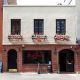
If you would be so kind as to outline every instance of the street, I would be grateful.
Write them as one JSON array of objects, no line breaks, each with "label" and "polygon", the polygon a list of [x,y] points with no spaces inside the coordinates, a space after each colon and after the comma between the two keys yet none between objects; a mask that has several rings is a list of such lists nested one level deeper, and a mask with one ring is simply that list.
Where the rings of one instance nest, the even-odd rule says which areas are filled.
[{"label": "street", "polygon": [[59,74],[53,73],[51,74],[47,73],[43,74],[31,73],[0,73],[0,80],[80,80],[80,74]]}]

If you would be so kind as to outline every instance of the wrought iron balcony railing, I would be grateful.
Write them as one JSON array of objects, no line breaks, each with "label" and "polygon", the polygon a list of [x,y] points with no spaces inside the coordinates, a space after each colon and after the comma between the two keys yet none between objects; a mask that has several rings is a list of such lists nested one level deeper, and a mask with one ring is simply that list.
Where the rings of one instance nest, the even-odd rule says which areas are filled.
[{"label": "wrought iron balcony railing", "polygon": [[19,42],[23,40],[23,37],[20,35],[8,35],[8,37],[9,41],[14,42]]}]

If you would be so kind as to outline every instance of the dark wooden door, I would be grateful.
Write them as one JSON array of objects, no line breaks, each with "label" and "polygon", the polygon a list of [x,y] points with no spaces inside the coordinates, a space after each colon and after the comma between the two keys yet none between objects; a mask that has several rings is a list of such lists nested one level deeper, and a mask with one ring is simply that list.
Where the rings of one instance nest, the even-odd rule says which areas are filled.
[{"label": "dark wooden door", "polygon": [[67,53],[66,56],[66,72],[74,72],[74,54],[72,53]]},{"label": "dark wooden door", "polygon": [[59,62],[60,72],[74,72],[74,52],[70,50],[62,50],[59,54]]},{"label": "dark wooden door", "polygon": [[8,69],[17,69],[17,55],[16,51],[13,50],[9,52],[8,55]]}]

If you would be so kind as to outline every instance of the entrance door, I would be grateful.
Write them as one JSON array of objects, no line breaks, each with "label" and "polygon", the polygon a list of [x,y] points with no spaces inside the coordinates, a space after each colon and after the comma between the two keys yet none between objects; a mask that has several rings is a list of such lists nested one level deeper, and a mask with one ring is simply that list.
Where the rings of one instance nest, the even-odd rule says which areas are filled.
[{"label": "entrance door", "polygon": [[8,53],[8,70],[11,69],[17,69],[17,52],[16,51],[12,49],[12,51],[11,49]]},{"label": "entrance door", "polygon": [[59,52],[59,62],[60,68],[60,72],[74,72],[74,52],[70,50],[66,49]]}]

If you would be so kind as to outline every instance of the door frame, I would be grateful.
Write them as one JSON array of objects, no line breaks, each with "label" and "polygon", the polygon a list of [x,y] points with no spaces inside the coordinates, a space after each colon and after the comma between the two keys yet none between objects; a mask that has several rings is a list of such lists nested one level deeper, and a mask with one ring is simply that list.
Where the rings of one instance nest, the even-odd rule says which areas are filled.
[{"label": "door frame", "polygon": [[[75,57],[76,56],[73,50],[69,49],[63,49],[59,51],[58,52],[57,56],[58,64],[58,73],[75,73],[75,66],[76,68],[75,64],[75,60],[76,62]],[[60,54],[59,53],[64,50],[68,50],[73,52],[74,58],[74,71],[73,72],[69,72],[65,71],[66,72],[61,72],[60,69],[59,57]]]}]

